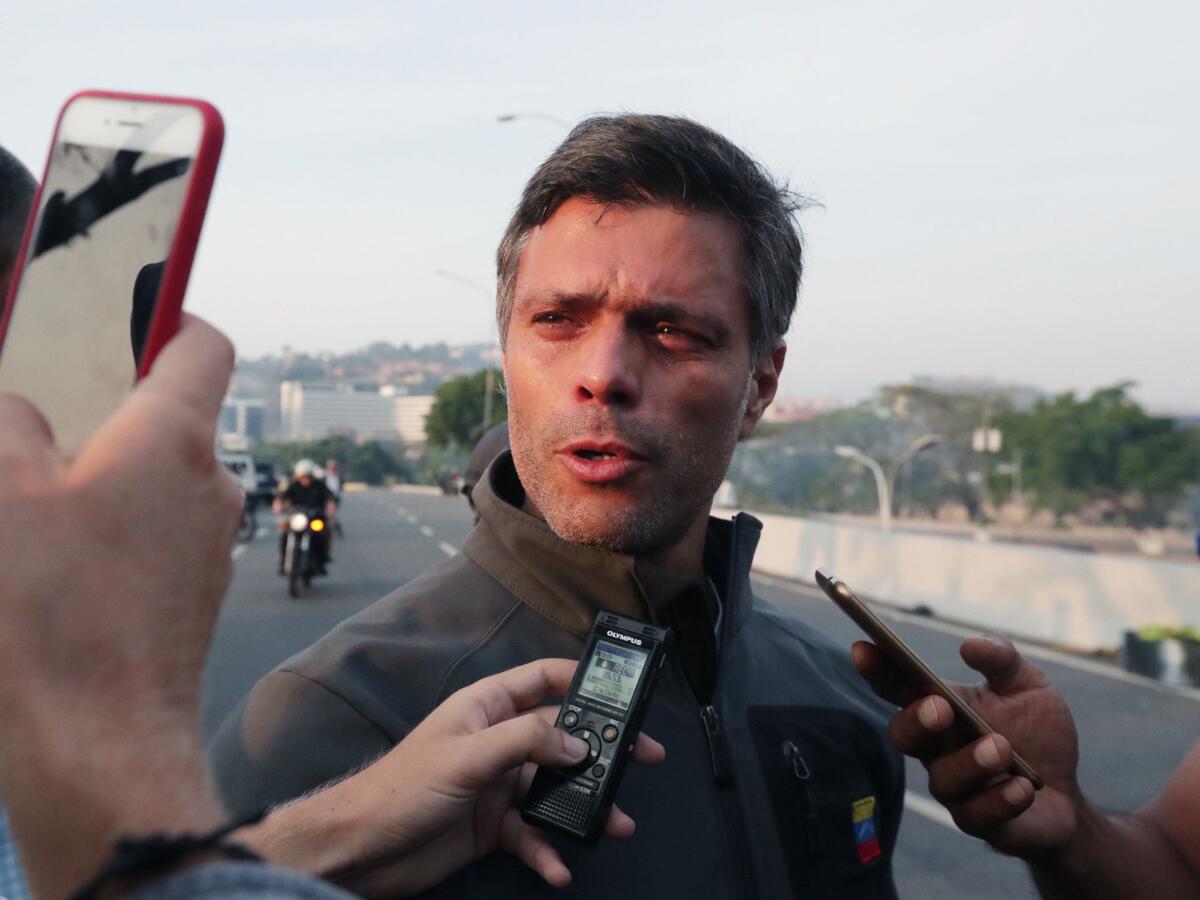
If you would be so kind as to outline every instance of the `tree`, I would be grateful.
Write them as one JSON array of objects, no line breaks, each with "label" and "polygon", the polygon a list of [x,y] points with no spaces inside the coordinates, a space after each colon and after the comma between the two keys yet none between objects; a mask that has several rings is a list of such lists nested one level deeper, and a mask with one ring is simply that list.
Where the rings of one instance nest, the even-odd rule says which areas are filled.
[{"label": "tree", "polygon": [[442,384],[435,393],[435,402],[426,420],[426,436],[429,444],[438,448],[450,448],[471,449],[485,430],[507,418],[507,407],[500,373],[493,369],[494,379],[491,415],[487,424],[483,423],[487,377],[487,369],[475,373],[456,377]]},{"label": "tree", "polygon": [[1057,517],[1090,504],[1104,503],[1113,519],[1137,526],[1160,525],[1190,485],[1200,482],[1200,442],[1195,433],[1178,427],[1173,419],[1148,415],[1128,396],[1129,382],[1095,390],[1085,401],[1068,392],[1040,402],[1027,413],[1008,413],[996,422],[1004,431],[1009,445],[1022,451],[1024,484],[1031,490],[1034,504],[1054,511]]},{"label": "tree", "polygon": [[403,482],[413,480],[410,468],[404,459],[402,445],[384,445],[370,440],[360,444],[345,436],[332,436],[317,441],[265,443],[254,446],[253,455],[256,459],[273,463],[281,474],[286,474],[297,460],[307,458],[323,466],[328,459],[338,459],[344,466],[343,481],[358,481],[373,485],[382,484],[389,477]]}]

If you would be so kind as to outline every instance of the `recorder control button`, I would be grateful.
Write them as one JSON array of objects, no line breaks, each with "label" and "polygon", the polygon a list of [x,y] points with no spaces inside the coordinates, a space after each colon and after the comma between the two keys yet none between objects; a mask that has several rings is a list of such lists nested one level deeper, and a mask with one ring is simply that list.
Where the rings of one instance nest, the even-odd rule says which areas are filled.
[{"label": "recorder control button", "polygon": [[599,778],[603,776],[606,770],[603,765],[598,764],[592,768],[591,773],[594,777]]},{"label": "recorder control button", "polygon": [[585,728],[581,728],[571,733],[576,737],[586,742],[589,746],[589,752],[583,763],[585,765],[593,764],[599,756],[601,747],[600,740],[595,733]]},{"label": "recorder control button", "polygon": [[604,741],[607,742],[612,742],[616,740],[620,731],[617,726],[613,724],[610,724],[605,726],[601,733]]},{"label": "recorder control button", "polygon": [[567,711],[562,718],[562,725],[567,728],[575,727],[579,720],[578,714],[573,711]]}]

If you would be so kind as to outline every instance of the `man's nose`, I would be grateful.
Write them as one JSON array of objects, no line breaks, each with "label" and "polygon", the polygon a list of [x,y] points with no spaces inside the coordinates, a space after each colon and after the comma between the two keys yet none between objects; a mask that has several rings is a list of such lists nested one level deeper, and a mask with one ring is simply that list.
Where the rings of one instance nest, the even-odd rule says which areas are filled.
[{"label": "man's nose", "polygon": [[582,346],[576,391],[577,398],[583,402],[597,401],[604,405],[634,406],[641,400],[642,384],[642,350],[635,338],[616,322],[592,327]]}]

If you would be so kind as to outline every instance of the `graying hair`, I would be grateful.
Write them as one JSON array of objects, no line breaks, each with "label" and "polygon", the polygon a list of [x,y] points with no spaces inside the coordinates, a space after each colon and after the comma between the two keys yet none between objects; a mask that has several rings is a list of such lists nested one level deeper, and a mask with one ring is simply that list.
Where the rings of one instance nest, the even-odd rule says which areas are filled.
[{"label": "graying hair", "polygon": [[773,179],[764,167],[720,134],[691,120],[679,117],[630,114],[592,117],[580,123],[530,178],[497,250],[497,320],[503,345],[513,310],[518,262],[532,230],[546,223],[566,200],[577,196],[607,205],[668,205],[684,210],[724,214],[740,229],[743,246],[743,283],[748,303],[752,361],[777,346],[787,331],[796,303],[802,272],[802,234],[795,217],[810,201]]}]

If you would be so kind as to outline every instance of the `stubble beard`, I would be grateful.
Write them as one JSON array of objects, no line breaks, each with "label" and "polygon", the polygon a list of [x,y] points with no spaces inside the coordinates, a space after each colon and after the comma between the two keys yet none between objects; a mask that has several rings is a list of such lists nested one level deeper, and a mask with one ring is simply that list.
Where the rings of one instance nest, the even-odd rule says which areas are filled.
[{"label": "stubble beard", "polygon": [[[681,541],[698,516],[707,514],[729,464],[749,398],[751,383],[748,379],[736,416],[711,437],[699,438],[686,432],[660,432],[596,409],[586,409],[575,415],[546,419],[539,432],[526,425],[518,403],[509,402],[510,441],[516,469],[527,496],[552,531],[565,541],[632,555],[642,555],[666,549]],[[555,487],[552,471],[560,465],[554,458],[554,448],[595,433],[613,436],[650,455],[654,472],[650,486],[635,498],[617,502],[617,496],[628,496],[628,487],[589,485],[585,500],[574,499]]]}]

